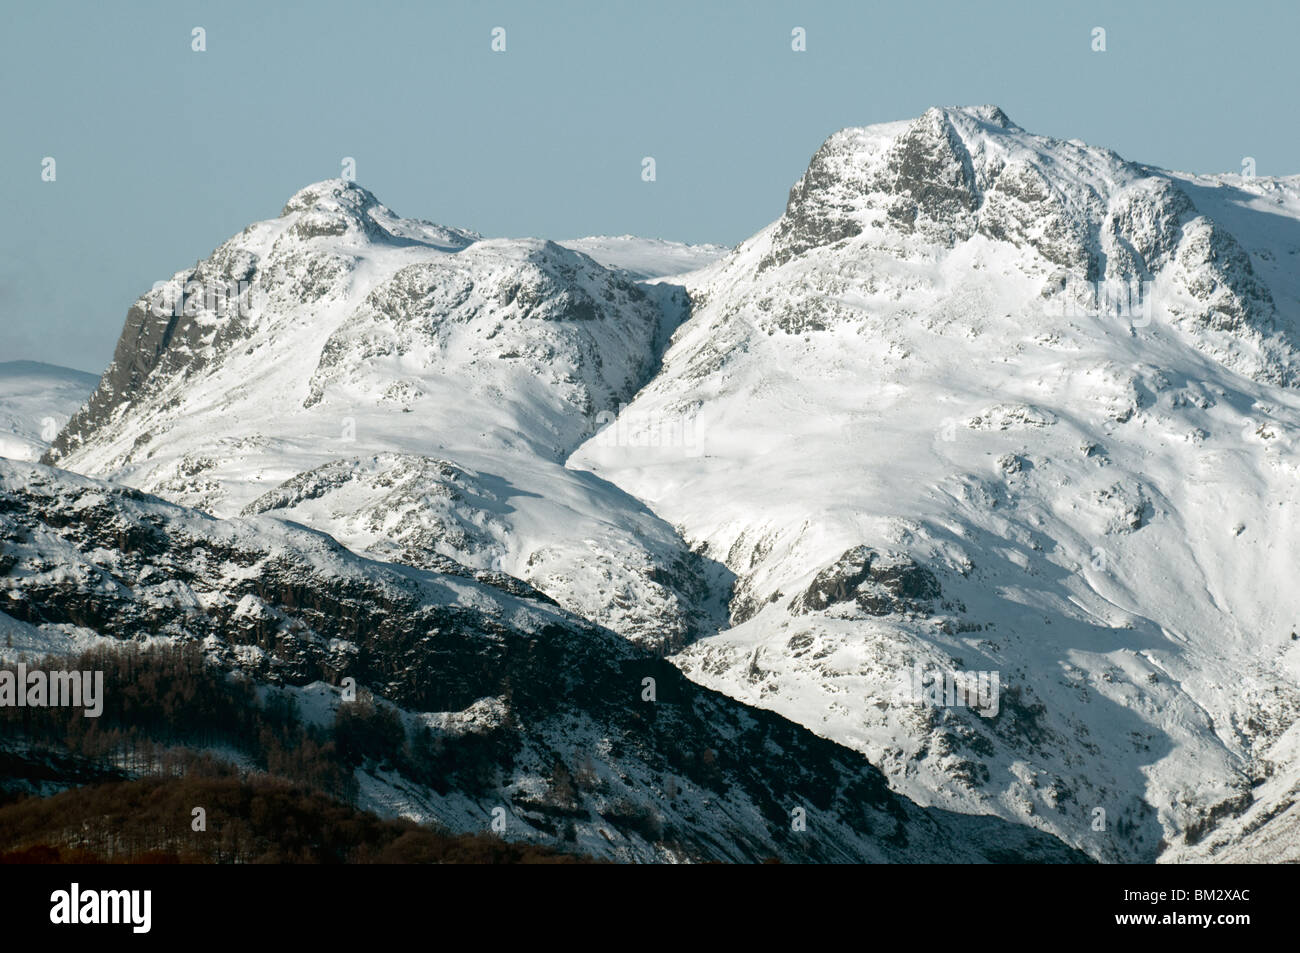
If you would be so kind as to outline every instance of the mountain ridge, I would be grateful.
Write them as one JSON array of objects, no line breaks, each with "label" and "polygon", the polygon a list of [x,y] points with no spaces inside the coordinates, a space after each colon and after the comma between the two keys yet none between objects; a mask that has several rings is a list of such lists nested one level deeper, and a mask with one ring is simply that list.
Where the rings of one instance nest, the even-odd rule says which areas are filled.
[{"label": "mountain ridge", "polygon": [[[45,459],[225,515],[266,513],[316,527],[371,558],[435,568],[446,560],[516,578],[570,611],[665,655],[700,684],[780,714],[866,756],[912,801],[1039,828],[1100,860],[1147,861],[1184,851],[1246,810],[1265,776],[1300,774],[1282,739],[1300,712],[1300,656],[1289,639],[1300,605],[1280,569],[1300,556],[1287,520],[1295,506],[1299,301],[1300,177],[1191,176],[1130,162],[1109,150],[1028,134],[996,107],[946,107],[910,120],[834,132],[815,153],[777,220],[724,255],[660,249],[683,273],[631,266],[650,249],[489,238],[395,217],[367,191],[334,181],[300,189],[279,219],[255,224],[169,284],[248,282],[249,299],[184,317],[152,315],[166,289],[136,303],[102,391],[60,436]],[[900,703],[900,682],[918,664],[931,671],[1001,673],[999,713]]]},{"label": "mountain ridge", "polygon": [[[1084,858],[1046,834],[988,819],[922,809],[893,793],[867,760],[778,717],[696,686],[661,659],[529,592],[456,566],[419,570],[359,557],[325,534],[268,517],[223,521],[129,489],[40,465],[0,461],[0,623],[7,631],[5,658],[68,655],[85,649],[197,644],[218,671],[255,678],[261,692],[293,698],[307,720],[322,721],[340,710],[343,689],[370,694],[417,751],[411,756],[432,779],[404,776],[377,754],[356,767],[360,807],[470,833],[500,832],[514,838],[626,861],[921,861],[928,860],[1081,862]],[[21,724],[0,745],[23,754]],[[790,821],[801,811],[811,816],[803,827]]]},{"label": "mountain ridge", "polygon": [[[1264,755],[1297,715],[1297,654],[1289,637],[1300,609],[1279,570],[1297,555],[1287,516],[1296,504],[1294,335],[1300,296],[1287,262],[1300,251],[1300,180],[1182,177],[1124,161],[1112,152],[1030,135],[986,110],[934,110],[919,119],[833,133],[791,192],[785,215],[716,263],[682,279],[695,306],[664,357],[664,368],[619,417],[623,446],[590,442],[569,459],[638,496],[737,577],[728,629],[688,646],[673,660],[700,683],[779,711],[865,753],[917,800],[1036,822],[1102,860],[1150,860],[1243,809],[1260,777],[1285,767]],[[1000,671],[1013,707],[988,720],[961,709],[899,705],[900,680],[919,662],[927,672]],[[641,439],[652,432],[692,433],[692,453]],[[1092,827],[1099,808],[1112,826]]]}]

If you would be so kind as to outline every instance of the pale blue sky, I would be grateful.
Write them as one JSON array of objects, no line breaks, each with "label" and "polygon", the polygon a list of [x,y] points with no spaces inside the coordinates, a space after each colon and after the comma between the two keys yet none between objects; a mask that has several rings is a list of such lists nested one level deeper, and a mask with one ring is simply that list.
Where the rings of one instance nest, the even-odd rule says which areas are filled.
[{"label": "pale blue sky", "polygon": [[[6,0],[0,37],[0,360],[35,359],[100,372],[109,359],[127,307],[152,283],[199,259],[251,221],[272,217],[298,187],[339,174],[342,156],[356,157],[357,180],[397,212],[496,235],[552,237],[630,233],[696,242],[736,243],[781,214],[789,188],[824,137],[841,127],[912,117],[931,105],[997,103],[1025,129],[1113,148],[1130,159],[1190,171],[1239,171],[1243,155],[1255,156],[1259,175],[1300,173],[1300,128],[1293,106],[1300,5],[1293,2],[906,2],[542,2],[79,2]],[[641,157],[657,158],[657,182],[641,181]],[[494,26],[507,28],[507,52],[490,51]],[[206,28],[207,52],[191,51],[191,28]],[[1091,30],[1107,29],[1107,52],[1091,52]],[[57,159],[57,181],[40,181],[44,156]],[[790,30],[807,30],[807,52],[791,51]]]}]

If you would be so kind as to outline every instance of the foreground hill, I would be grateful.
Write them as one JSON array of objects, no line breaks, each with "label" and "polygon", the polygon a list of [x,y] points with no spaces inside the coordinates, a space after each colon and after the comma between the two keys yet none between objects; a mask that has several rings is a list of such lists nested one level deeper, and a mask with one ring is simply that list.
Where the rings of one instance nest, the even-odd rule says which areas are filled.
[{"label": "foreground hill", "polygon": [[[506,835],[606,858],[634,860],[979,861],[1081,859],[1050,836],[1002,821],[923,809],[893,792],[865,758],[788,721],[695,685],[660,658],[557,607],[519,580],[449,564],[436,573],[354,556],[328,536],[265,517],[223,521],[130,490],[34,464],[0,463],[0,607],[9,656],[173,643],[197,646],[216,671],[254,679],[260,693],[288,697],[308,725],[334,725],[333,739],[360,806],[438,824],[452,833],[486,832],[499,819]],[[299,717],[260,715],[279,740],[272,745],[260,730],[234,731],[253,704],[232,704],[240,687],[182,660],[145,679],[161,663],[128,658],[51,663],[54,668],[106,670],[105,710],[98,720],[47,708],[53,721],[31,722],[42,710],[9,708],[5,746],[84,755],[126,770],[149,770],[151,742],[201,742],[235,760],[325,740],[297,729]],[[349,709],[339,727],[345,683],[370,701],[364,718]]]}]

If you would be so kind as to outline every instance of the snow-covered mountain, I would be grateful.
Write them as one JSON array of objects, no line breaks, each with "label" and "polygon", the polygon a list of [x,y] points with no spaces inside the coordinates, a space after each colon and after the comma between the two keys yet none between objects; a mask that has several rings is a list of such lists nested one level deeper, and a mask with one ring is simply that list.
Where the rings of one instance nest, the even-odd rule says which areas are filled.
[{"label": "snow-covered mountain", "polygon": [[40,458],[70,418],[83,405],[98,381],[93,375],[67,368],[31,361],[0,362],[0,457],[21,460],[35,460]]},{"label": "snow-covered mountain", "polygon": [[[995,814],[1050,830],[1102,859],[1149,860],[1251,804],[1254,788],[1272,770],[1297,778],[1294,759],[1275,764],[1278,740],[1300,713],[1300,594],[1291,581],[1300,559],[1297,360],[1300,295],[1300,179],[1181,176],[1133,164],[1108,151],[1031,135],[991,108],[931,110],[916,120],[835,133],[814,156],[781,218],[715,265],[685,279],[696,310],[675,335],[660,372],[618,419],[619,442],[592,440],[570,460],[634,494],[737,576],[729,629],[691,645],[674,660],[701,683],[770,708],[867,754],[901,791],[923,803]],[[967,708],[901,704],[918,662],[926,672],[999,672],[1001,711],[987,719]],[[647,434],[685,435],[655,446]]]},{"label": "snow-covered mountain", "polygon": [[960,861],[1078,861],[1084,858],[1048,836],[1001,821],[918,807],[892,791],[866,759],[781,718],[697,686],[660,658],[561,609],[515,580],[448,562],[434,572],[362,559],[323,534],[267,517],[222,521],[131,490],[43,466],[0,461],[0,623],[7,640],[0,657],[71,649],[92,644],[170,640],[201,641],[214,661],[295,698],[307,718],[329,721],[344,678],[381,697],[409,730],[428,728],[428,746],[445,767],[431,786],[374,763],[361,770],[361,806],[475,833],[489,829],[493,811],[505,809],[507,835],[621,860]]},{"label": "snow-covered mountain", "polygon": [[[1300,777],[1292,728],[1300,711],[1300,597],[1288,583],[1299,556],[1296,433],[1300,418],[1300,179],[1184,175],[1138,165],[1100,148],[1028,134],[994,107],[932,109],[918,119],[838,132],[817,151],[780,219],[729,253],[627,239],[497,240],[396,216],[360,187],[335,180],[303,189],[276,219],[257,223],[135,304],[102,384],[51,447],[46,461],[228,517],[272,515],[327,532],[358,554],[441,573],[455,566],[523,581],[573,613],[671,658],[689,678],[865,754],[899,793],[920,804],[1037,828],[1102,860],[1220,859],[1266,844],[1270,856],[1300,856],[1286,830]],[[983,707],[918,703],[914,679],[966,673],[995,688]]]},{"label": "snow-covered mountain", "polygon": [[648,644],[677,648],[714,624],[709,574],[671,529],[637,501],[589,473],[564,468],[564,458],[652,376],[670,331],[686,316],[686,295],[671,287],[641,287],[631,276],[546,240],[482,240],[469,232],[399,218],[353,183],[337,180],[310,186],[291,198],[279,218],[249,226],[194,269],[181,272],[132,306],[112,365],[87,405],[60,435],[47,459],[74,470],[108,477],[223,516],[269,512],[328,531],[354,550],[422,565],[443,556],[526,579],[573,611]]}]

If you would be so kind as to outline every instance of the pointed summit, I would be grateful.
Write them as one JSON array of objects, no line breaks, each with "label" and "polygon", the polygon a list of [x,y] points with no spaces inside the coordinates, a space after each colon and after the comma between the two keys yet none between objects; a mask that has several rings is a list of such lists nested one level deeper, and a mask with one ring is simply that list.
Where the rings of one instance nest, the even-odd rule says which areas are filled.
[{"label": "pointed summit", "polygon": [[458,251],[481,237],[473,231],[439,225],[419,219],[405,219],[380,202],[373,193],[351,180],[336,178],[321,181],[302,188],[291,197],[280,212],[280,218],[296,215],[298,219],[289,230],[292,235],[304,239],[351,235],[375,242],[406,244],[416,243],[447,251]]},{"label": "pointed summit", "polygon": [[999,106],[991,104],[974,106],[959,106],[936,108],[935,111],[941,112],[951,119],[955,116],[964,117],[1008,131],[1023,132],[1022,128],[1012,121]]},{"label": "pointed summit", "polygon": [[348,211],[358,216],[381,204],[373,194],[353,181],[339,178],[320,181],[302,188],[291,197],[280,212],[280,218],[295,212],[318,211]]}]

